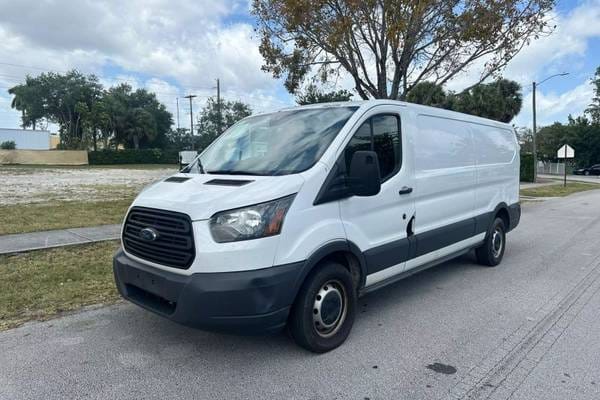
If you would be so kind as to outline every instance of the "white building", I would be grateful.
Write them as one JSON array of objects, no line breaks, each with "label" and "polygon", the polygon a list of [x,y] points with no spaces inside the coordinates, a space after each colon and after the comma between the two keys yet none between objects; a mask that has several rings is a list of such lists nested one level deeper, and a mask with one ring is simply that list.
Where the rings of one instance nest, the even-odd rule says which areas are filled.
[{"label": "white building", "polygon": [[16,149],[31,150],[49,150],[51,147],[50,132],[46,130],[16,129],[4,128],[0,128],[0,143],[8,141],[14,141],[16,145]]}]

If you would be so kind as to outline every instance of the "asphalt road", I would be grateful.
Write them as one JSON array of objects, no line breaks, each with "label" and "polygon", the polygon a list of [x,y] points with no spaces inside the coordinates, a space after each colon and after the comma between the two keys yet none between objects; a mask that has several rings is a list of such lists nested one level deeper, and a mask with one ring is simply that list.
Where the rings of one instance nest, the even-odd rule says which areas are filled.
[{"label": "asphalt road", "polygon": [[283,335],[268,337],[237,337],[202,332],[182,327],[128,304],[95,309],[43,323],[35,323],[0,334],[0,399],[144,399],[401,399],[600,399],[600,245],[600,190],[525,206],[521,225],[508,236],[508,246],[503,263],[495,269],[476,266],[472,255],[433,268],[361,299],[358,317],[348,341],[339,349],[320,356],[301,350]]}]

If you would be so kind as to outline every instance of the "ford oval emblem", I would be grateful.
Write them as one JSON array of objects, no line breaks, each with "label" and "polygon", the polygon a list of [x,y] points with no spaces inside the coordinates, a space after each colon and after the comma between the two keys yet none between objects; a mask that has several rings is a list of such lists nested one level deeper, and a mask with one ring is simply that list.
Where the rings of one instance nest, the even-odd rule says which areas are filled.
[{"label": "ford oval emblem", "polygon": [[139,237],[146,241],[154,241],[159,237],[158,233],[153,229],[148,227],[140,230]]}]

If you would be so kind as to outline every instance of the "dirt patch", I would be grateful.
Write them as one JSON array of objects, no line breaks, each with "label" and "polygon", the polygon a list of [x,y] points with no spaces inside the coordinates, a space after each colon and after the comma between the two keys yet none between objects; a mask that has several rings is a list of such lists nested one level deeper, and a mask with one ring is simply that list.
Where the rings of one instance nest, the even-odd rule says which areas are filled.
[{"label": "dirt patch", "polygon": [[0,167],[0,205],[7,205],[41,203],[52,201],[94,201],[122,199],[127,196],[131,196],[140,191],[144,186],[177,172],[171,168],[142,170],[111,168],[22,168],[16,167],[4,168]]}]

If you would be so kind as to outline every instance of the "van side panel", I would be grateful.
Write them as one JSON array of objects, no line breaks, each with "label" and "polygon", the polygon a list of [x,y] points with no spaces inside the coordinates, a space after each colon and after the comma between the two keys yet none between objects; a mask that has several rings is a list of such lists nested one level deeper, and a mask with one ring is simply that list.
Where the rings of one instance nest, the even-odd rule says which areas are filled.
[{"label": "van side panel", "polygon": [[[474,224],[471,219],[476,215],[474,211],[476,173],[474,149],[472,135],[467,123],[452,119],[420,114],[417,118],[417,131],[413,134],[414,148],[416,188],[415,194],[416,208],[416,215],[414,233],[418,234],[460,223]],[[422,241],[417,247],[430,247]],[[460,236],[457,241],[465,238]],[[461,224],[461,231],[465,228]],[[453,233],[447,231],[445,235]]]},{"label": "van side panel", "polygon": [[477,174],[477,180],[475,200],[475,208],[478,214],[492,211],[500,204],[512,205],[519,201],[519,165],[518,146],[513,129],[495,127],[478,124],[470,124],[473,135],[476,150]]}]

